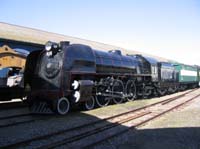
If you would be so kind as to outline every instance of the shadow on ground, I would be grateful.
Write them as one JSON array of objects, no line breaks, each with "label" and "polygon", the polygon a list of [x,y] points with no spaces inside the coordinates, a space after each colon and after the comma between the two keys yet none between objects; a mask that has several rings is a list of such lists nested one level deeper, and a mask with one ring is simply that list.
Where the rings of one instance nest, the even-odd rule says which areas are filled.
[{"label": "shadow on ground", "polygon": [[111,142],[113,141],[113,144],[117,139],[123,140],[123,138],[129,137],[129,139],[124,142],[119,144],[115,146],[116,148],[131,149],[200,149],[200,127],[185,127],[183,128],[168,128],[156,129],[132,130],[128,132],[122,136],[118,138],[113,139]]},{"label": "shadow on ground", "polygon": [[[141,129],[139,130],[134,128],[116,137],[109,139],[100,145],[95,146],[94,148],[114,148],[119,149],[123,148],[128,149],[200,149],[200,127],[186,127],[184,128],[173,128],[151,129]],[[74,111],[65,116],[52,115],[48,117],[44,115],[38,115],[40,118],[40,120],[29,123],[20,124],[18,125],[0,129],[0,147],[4,147],[4,146],[32,138],[49,134],[49,133],[67,129],[79,126],[83,124],[91,122],[101,120],[97,117],[81,112]],[[107,131],[102,135],[108,136],[117,133],[114,131],[120,131],[127,130],[127,127],[123,125],[119,125],[111,131]],[[99,139],[95,136],[93,136],[87,140],[89,141],[82,144],[84,146],[88,144],[92,140]],[[109,124],[111,123],[105,120],[104,123]],[[82,146],[82,145],[77,143],[78,147]],[[55,142],[57,138],[52,138]],[[38,117],[35,114],[34,118]],[[41,119],[42,116],[45,119]],[[35,146],[37,147],[37,142]]]}]

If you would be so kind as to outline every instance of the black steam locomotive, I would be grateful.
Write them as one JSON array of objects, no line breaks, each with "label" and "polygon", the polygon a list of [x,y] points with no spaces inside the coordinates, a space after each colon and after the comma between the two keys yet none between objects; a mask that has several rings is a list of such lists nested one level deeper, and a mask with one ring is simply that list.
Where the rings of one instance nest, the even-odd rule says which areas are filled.
[{"label": "black steam locomotive", "polygon": [[79,104],[85,107],[84,108],[89,110],[94,108],[96,103],[99,107],[108,105],[111,102],[118,104],[128,100],[129,101],[133,100],[138,96],[148,97],[154,94],[163,95],[167,92],[176,92],[178,84],[177,79],[177,73],[173,66],[169,63],[159,62],[153,58],[145,57],[141,55],[128,55],[126,56],[122,55],[120,50],[115,50],[107,52],[99,51],[85,45],[77,44],[71,44],[68,42],[60,42],[59,44],[51,42],[47,42],[44,50],[31,52],[27,59],[25,68],[24,77],[25,88],[29,93],[27,100],[32,107],[43,102],[54,111],[62,115],[67,113],[74,104]]}]

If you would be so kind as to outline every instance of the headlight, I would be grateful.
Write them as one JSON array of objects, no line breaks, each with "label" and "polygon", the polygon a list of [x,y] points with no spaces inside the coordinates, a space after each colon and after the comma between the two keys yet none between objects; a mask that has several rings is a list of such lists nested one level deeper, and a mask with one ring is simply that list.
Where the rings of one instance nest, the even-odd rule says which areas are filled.
[{"label": "headlight", "polygon": [[45,49],[48,53],[52,48],[53,43],[49,41],[48,41],[45,46]]},{"label": "headlight", "polygon": [[58,44],[54,42],[48,41],[45,45],[45,49],[47,53],[47,57],[48,56],[56,55],[57,53],[58,51],[59,53],[59,45]]}]

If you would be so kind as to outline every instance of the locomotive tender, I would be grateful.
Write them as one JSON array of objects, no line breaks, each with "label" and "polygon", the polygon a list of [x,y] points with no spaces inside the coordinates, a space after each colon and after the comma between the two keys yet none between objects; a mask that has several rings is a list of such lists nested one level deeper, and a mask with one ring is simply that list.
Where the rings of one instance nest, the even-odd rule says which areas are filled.
[{"label": "locomotive tender", "polygon": [[121,54],[121,51],[117,50],[106,52],[96,50],[86,45],[76,44],[71,44],[68,42],[53,43],[55,42],[46,42],[45,50],[35,51],[31,52],[27,58],[24,75],[24,80],[25,90],[30,92],[29,93],[27,100],[31,107],[38,107],[41,102],[56,112],[63,115],[67,113],[74,104],[81,104],[85,109],[89,110],[94,108],[96,103],[100,107],[108,105],[111,101],[117,104],[127,100],[129,101],[133,100],[138,96],[148,96],[155,94],[163,95],[167,92],[172,93],[177,91],[179,86],[178,77],[178,72],[171,63],[159,62],[153,58],[145,57],[141,55],[129,55],[125,56]]}]

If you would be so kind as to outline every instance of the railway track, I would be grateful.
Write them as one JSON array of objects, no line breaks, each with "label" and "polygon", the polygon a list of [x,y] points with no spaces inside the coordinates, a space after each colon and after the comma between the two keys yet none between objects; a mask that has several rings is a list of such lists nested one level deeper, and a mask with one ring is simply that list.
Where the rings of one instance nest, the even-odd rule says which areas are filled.
[{"label": "railway track", "polygon": [[7,117],[3,118],[0,118],[0,129],[12,126],[16,126],[22,124],[32,123],[34,122],[43,120],[44,121],[50,118],[52,118],[52,115],[48,115],[42,116],[44,115],[40,115],[28,113],[26,114],[21,114]]},{"label": "railway track", "polygon": [[[10,114],[12,115],[8,114],[7,116],[0,116],[0,129],[3,128],[9,127],[12,126],[16,126],[22,124],[30,123],[41,120],[45,121],[46,120],[53,117],[52,115],[46,114],[42,114],[30,113],[28,109],[28,106],[27,109],[20,112],[19,111],[15,110],[16,111],[17,111],[15,114]],[[12,113],[11,111],[10,113]],[[18,112],[20,113],[17,113]]]},{"label": "railway track", "polygon": [[[96,142],[94,142],[88,145],[84,146],[84,148],[92,148],[98,145],[103,142],[108,140],[114,137],[116,137],[130,130],[130,129],[137,128],[159,117],[164,115],[165,114],[170,112],[183,106],[184,105],[188,104],[188,103],[197,98],[200,97],[200,94],[199,94],[195,96],[191,98],[190,98],[183,102],[174,106],[159,113],[160,112],[150,112],[149,117],[149,118],[139,121],[141,122],[131,124],[129,127],[122,131],[120,131],[112,135],[106,137]],[[62,145],[65,144],[64,141]],[[61,146],[61,144],[57,145],[60,146]],[[56,148],[56,145],[55,146]]]},{"label": "railway track", "polygon": [[28,108],[28,105],[25,103],[21,101],[16,101],[18,102],[12,102],[4,103],[0,104],[0,129],[12,126],[18,126],[16,125],[22,124],[34,122],[40,120],[45,120],[52,116],[47,115],[49,114],[52,114],[52,112],[46,113],[45,118],[43,115],[35,113],[31,113]]},{"label": "railway track", "polygon": [[[103,119],[98,120],[93,122],[84,124],[76,127],[66,129],[40,136],[35,137],[30,139],[24,140],[7,145],[1,147],[6,148],[29,148],[29,146],[34,146],[34,148],[54,148],[59,146],[80,147],[92,147],[108,139],[116,136],[127,131],[132,128],[140,126],[164,114],[182,106],[200,96],[200,94],[196,95],[188,100],[186,95],[188,95],[195,90],[192,90],[185,93],[165,100],[159,101],[159,102],[136,109],[116,115]],[[126,125],[123,130],[117,128],[122,125]],[[187,99],[182,100],[184,97]],[[93,139],[97,137],[99,139]],[[176,100],[180,98],[181,100]],[[113,129],[118,129],[114,131]]]},{"label": "railway track", "polygon": [[[15,101],[13,102],[5,102],[0,104],[0,128],[6,127],[19,124],[20,122],[21,124],[20,119],[28,116],[30,115],[30,114],[28,110],[28,105],[22,101]],[[17,121],[19,122],[16,122]]]},{"label": "railway track", "polygon": [[[17,113],[11,114],[13,115],[4,116],[0,116],[0,129],[12,126],[16,126],[22,124],[30,123],[41,120],[45,120],[50,119],[48,118],[52,116],[49,116],[45,115],[45,117],[41,116],[41,115],[29,113],[29,111],[26,111],[26,112],[15,114]],[[15,102],[8,104],[9,103],[5,103],[1,106],[4,106],[5,110],[12,109],[10,110],[16,109],[27,108],[27,104],[26,104],[22,102],[18,101],[19,102]],[[195,90],[192,90],[187,92],[172,98],[170,98],[164,101],[160,101],[163,102],[171,102],[169,101],[176,99],[174,98],[179,98],[184,96]],[[0,113],[2,109],[3,110],[2,108],[0,111]],[[8,109],[5,108],[7,107]]]}]

